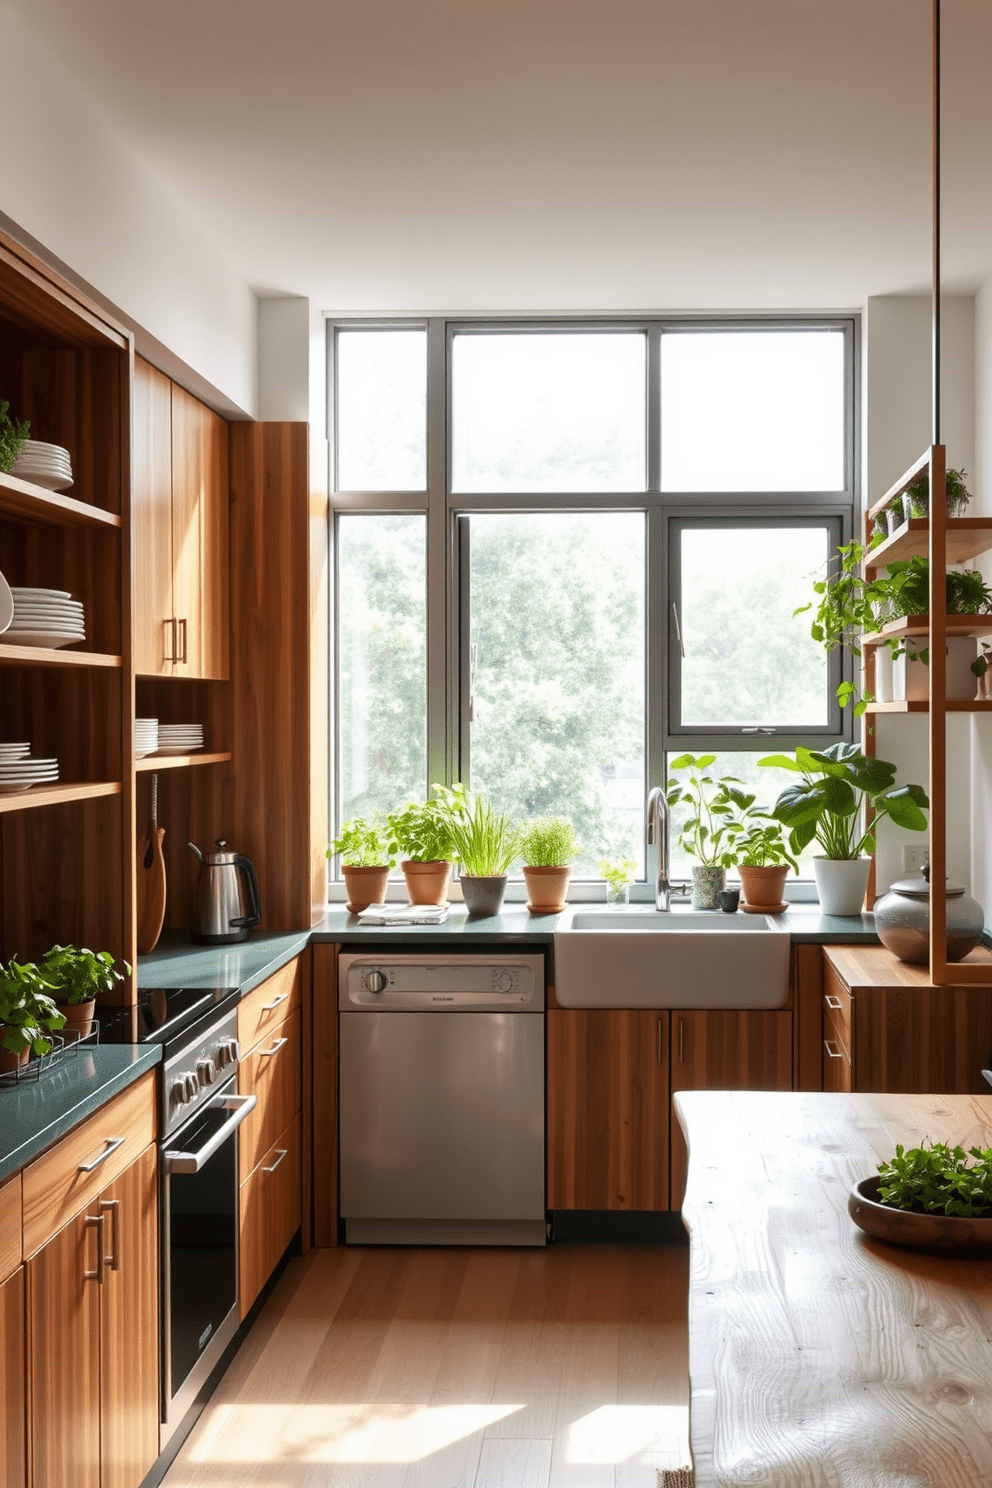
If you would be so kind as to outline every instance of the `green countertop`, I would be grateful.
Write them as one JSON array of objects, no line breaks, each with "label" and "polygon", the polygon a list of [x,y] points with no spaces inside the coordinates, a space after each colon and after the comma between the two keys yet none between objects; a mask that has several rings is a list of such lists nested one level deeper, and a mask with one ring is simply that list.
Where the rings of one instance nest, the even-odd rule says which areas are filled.
[{"label": "green countertop", "polygon": [[310,932],[253,932],[247,941],[230,945],[212,946],[193,944],[189,931],[165,931],[156,949],[150,955],[139,957],[137,976],[139,988],[216,987],[238,987],[244,996],[286,963],[306,949],[310,941]]},{"label": "green countertop", "polygon": [[35,1158],[161,1060],[161,1046],[153,1045],[88,1047],[66,1057],[60,1065],[38,1077],[10,1086],[0,1086],[0,1183]]}]

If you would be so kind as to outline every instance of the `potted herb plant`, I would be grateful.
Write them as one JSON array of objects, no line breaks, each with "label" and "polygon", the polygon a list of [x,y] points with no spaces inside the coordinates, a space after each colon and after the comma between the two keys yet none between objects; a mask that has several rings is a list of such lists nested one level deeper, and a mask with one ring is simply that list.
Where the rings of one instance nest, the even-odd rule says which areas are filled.
[{"label": "potted herb plant", "polygon": [[623,907],[629,903],[629,890],[636,864],[634,860],[620,860],[615,862],[604,858],[597,861],[597,870],[606,882],[606,902],[610,907]]},{"label": "potted herb plant", "polygon": [[409,899],[412,904],[440,905],[447,901],[454,851],[451,829],[453,820],[464,810],[465,788],[457,783],[449,789],[436,784],[432,785],[433,797],[424,803],[411,801],[387,816],[386,825],[388,835],[387,850],[391,855],[403,854],[401,862]]},{"label": "potted herb plant", "polygon": [[370,905],[385,902],[390,871],[396,862],[387,849],[387,824],[385,816],[376,810],[370,817],[354,817],[343,824],[339,835],[327,848],[326,857],[340,856],[342,871],[347,890],[347,909],[352,913],[359,913]]},{"label": "potted herb plant", "polygon": [[50,1051],[53,1042],[44,1035],[62,1028],[67,1020],[56,1006],[52,988],[34,963],[19,964],[15,958],[0,966],[0,1073],[7,1072],[26,1062],[31,1054],[42,1056]]},{"label": "potted herb plant", "polygon": [[[901,498],[905,520],[929,517],[929,472],[924,470],[907,488]],[[960,516],[972,498],[966,486],[967,471],[949,468],[946,472],[946,509],[948,517]]]},{"label": "potted herb plant", "polygon": [[463,808],[452,815],[450,829],[454,853],[461,866],[459,882],[470,915],[495,915],[499,913],[504,895],[508,870],[520,851],[523,830],[508,814],[497,812],[483,796],[477,794],[471,803],[466,797]]},{"label": "potted herb plant", "polygon": [[16,462],[30,430],[30,422],[13,420],[9,414],[9,403],[5,400],[0,400],[0,471],[8,473]]},{"label": "potted herb plant", "polygon": [[[896,785],[896,766],[883,760],[866,757],[855,744],[838,743],[821,752],[798,746],[794,756],[776,755],[763,758],[758,764],[786,769],[802,776],[802,782],[786,788],[779,796],[771,814],[789,830],[789,847],[796,856],[815,838],[824,853],[814,858],[814,876],[823,913],[838,915],[859,915],[864,900],[877,820],[888,817],[899,827],[914,831],[926,831],[928,798],[921,785]],[[863,808],[870,807],[875,816],[871,826],[864,827]]]},{"label": "potted herb plant", "polygon": [[682,808],[684,815],[677,838],[683,850],[699,861],[692,868],[692,907],[699,910],[716,910],[720,891],[726,886],[726,870],[736,862],[734,847],[736,839],[745,829],[745,823],[754,813],[754,796],[745,794],[741,782],[733,776],[716,780],[705,772],[715,759],[713,754],[697,756],[685,753],[670,763],[671,771],[689,771],[686,784],[673,776],[667,781],[666,798],[670,809]]},{"label": "potted herb plant", "polygon": [[942,1141],[907,1150],[898,1144],[893,1159],[878,1163],[878,1174],[855,1183],[847,1205],[853,1222],[874,1238],[898,1244],[948,1250],[992,1249],[992,1149],[952,1147]]},{"label": "potted herb plant", "polygon": [[798,864],[786,845],[782,823],[768,815],[751,818],[735,841],[734,853],[744,895],[745,907],[767,911],[780,911],[786,907],[784,900],[784,885],[789,871],[798,872]]},{"label": "potted herb plant", "polygon": [[572,861],[580,849],[573,826],[567,819],[559,816],[545,816],[535,818],[524,824],[520,849],[528,897],[527,908],[533,914],[561,913],[565,906]]},{"label": "potted herb plant", "polygon": [[85,948],[55,945],[48,950],[42,958],[39,969],[44,979],[53,989],[53,996],[67,1024],[80,1028],[80,1036],[85,1036],[90,1030],[97,996],[112,992],[131,971],[130,965],[124,960],[124,973],[117,969],[113,955],[107,951],[94,953]]}]

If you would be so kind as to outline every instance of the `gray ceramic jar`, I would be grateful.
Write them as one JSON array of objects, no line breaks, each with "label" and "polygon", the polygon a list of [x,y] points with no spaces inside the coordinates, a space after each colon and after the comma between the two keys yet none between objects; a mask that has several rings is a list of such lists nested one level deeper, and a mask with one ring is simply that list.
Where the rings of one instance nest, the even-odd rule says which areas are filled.
[{"label": "gray ceramic jar", "polygon": [[[929,958],[930,896],[929,869],[927,865],[922,876],[898,881],[874,905],[875,926],[881,942],[901,961],[925,965]],[[947,962],[961,961],[979,942],[984,928],[983,908],[966,891],[962,885],[948,881],[946,885]]]}]

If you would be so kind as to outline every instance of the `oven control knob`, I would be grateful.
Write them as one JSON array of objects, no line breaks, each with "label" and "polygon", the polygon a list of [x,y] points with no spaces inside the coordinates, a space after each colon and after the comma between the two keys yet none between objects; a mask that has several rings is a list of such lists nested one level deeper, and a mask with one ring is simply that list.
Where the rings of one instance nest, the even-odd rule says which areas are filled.
[{"label": "oven control knob", "polygon": [[188,1096],[186,1090],[186,1076],[181,1074],[173,1082],[171,1090],[172,1098],[177,1105],[184,1105],[188,1103]]},{"label": "oven control knob", "polygon": [[199,1085],[203,1087],[213,1083],[216,1073],[214,1061],[208,1056],[197,1061],[196,1071]]},{"label": "oven control knob", "polygon": [[200,1084],[197,1074],[193,1072],[189,1072],[184,1077],[187,1094],[187,1102],[194,1100],[199,1092]]},{"label": "oven control knob", "polygon": [[240,1056],[239,1044],[236,1038],[225,1038],[219,1042],[214,1055],[214,1061],[217,1069],[225,1068],[230,1065],[237,1062]]},{"label": "oven control knob", "polygon": [[376,993],[384,991],[388,984],[388,979],[385,973],[379,970],[371,970],[366,974],[365,981],[366,988],[371,992]]}]

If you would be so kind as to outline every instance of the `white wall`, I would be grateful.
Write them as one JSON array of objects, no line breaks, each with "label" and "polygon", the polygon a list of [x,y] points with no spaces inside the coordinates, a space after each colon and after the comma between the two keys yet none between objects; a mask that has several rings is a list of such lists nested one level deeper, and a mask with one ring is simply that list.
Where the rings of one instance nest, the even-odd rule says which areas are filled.
[{"label": "white wall", "polygon": [[[928,297],[878,296],[867,301],[863,324],[864,370],[864,486],[866,506],[874,502],[931,443],[931,302]],[[965,469],[976,478],[969,483],[973,492],[978,490],[976,463],[976,301],[969,296],[942,299],[941,434],[948,451],[948,466]],[[971,715],[948,718],[947,862],[949,876],[970,886],[973,880],[972,844],[973,824],[969,793],[975,728]],[[928,785],[927,715],[880,715],[875,718],[877,755],[896,764],[898,780]],[[902,845],[920,845],[923,836],[882,823],[877,840],[876,877],[878,893],[903,875]],[[992,814],[992,757],[990,753],[989,808]],[[983,729],[990,720],[978,720]]]},{"label": "white wall", "polygon": [[72,76],[6,8],[4,12],[6,66],[0,94],[0,125],[5,161],[0,209],[6,217],[48,250],[112,305],[129,324],[137,325],[197,372],[222,396],[212,400],[227,411],[253,415],[256,403],[255,296],[233,272],[217,246],[208,241],[183,210],[74,86]]}]

